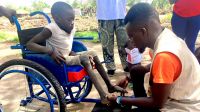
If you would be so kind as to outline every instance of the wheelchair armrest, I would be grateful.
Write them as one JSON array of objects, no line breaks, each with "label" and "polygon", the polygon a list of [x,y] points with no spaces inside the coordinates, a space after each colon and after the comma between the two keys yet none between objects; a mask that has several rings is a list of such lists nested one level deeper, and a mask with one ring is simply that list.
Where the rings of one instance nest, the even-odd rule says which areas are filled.
[{"label": "wheelchair armrest", "polygon": [[74,37],[75,40],[93,40],[95,38],[91,36],[85,36],[83,37]]},{"label": "wheelchair armrest", "polygon": [[73,43],[72,47],[72,51],[76,52],[87,51],[87,48],[86,47],[82,42],[74,40]]},{"label": "wheelchair armrest", "polygon": [[16,45],[9,47],[12,49],[21,49],[23,54],[46,54],[44,53],[31,51],[27,49],[26,48],[25,46],[20,44],[16,44]]},{"label": "wheelchair armrest", "polygon": [[25,47],[24,46],[20,44],[16,44],[16,45],[9,47],[12,49],[24,49]]}]

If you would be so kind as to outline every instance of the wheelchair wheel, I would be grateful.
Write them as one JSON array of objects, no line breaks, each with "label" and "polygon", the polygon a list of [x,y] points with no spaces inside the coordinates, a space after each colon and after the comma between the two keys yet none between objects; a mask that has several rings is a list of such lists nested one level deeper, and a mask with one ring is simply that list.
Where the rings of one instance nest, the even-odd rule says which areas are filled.
[{"label": "wheelchair wheel", "polygon": [[5,112],[10,111],[18,111],[33,112],[37,111],[41,112],[45,111],[46,112],[63,112],[67,111],[65,102],[64,97],[64,93],[58,81],[57,80],[47,69],[40,65],[34,62],[28,60],[22,59],[17,59],[6,62],[0,66],[0,95],[1,93],[0,100],[0,104],[2,104],[2,107]]},{"label": "wheelchair wheel", "polygon": [[[64,89],[68,92],[65,93],[68,93],[67,96],[68,94],[67,99],[68,99],[67,102],[68,103],[74,102],[77,103],[82,101],[80,100],[86,97],[87,97],[90,92],[92,88],[92,82],[89,77],[90,76],[87,76],[85,77],[80,81],[73,84],[72,85],[71,87]],[[73,95],[74,100],[73,100],[71,95]]]},{"label": "wheelchair wheel", "polygon": [[80,98],[84,98],[87,97],[90,92],[92,88],[92,83],[89,77],[87,77],[89,76],[85,77],[81,80],[77,86],[78,88],[77,94],[75,96],[76,99]]}]

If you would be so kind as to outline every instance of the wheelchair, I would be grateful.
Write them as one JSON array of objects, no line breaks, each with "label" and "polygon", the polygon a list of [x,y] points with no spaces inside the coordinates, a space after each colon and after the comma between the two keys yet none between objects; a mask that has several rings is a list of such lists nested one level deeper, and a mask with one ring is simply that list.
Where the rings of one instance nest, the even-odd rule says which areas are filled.
[{"label": "wheelchair", "polygon": [[[20,25],[16,17],[12,17],[16,25],[19,39],[19,44],[15,45],[16,46],[11,46],[11,49],[20,49],[22,53],[22,59],[15,59],[8,61],[4,63],[0,66],[0,80],[6,76],[14,74],[22,75],[26,78],[27,91],[26,95],[22,97],[19,103],[19,108],[22,108],[27,111],[63,112],[67,111],[66,105],[70,103],[91,102],[97,103],[100,102],[100,99],[96,99],[86,98],[90,92],[92,88],[92,83],[89,77],[83,67],[79,65],[67,66],[63,61],[62,65],[57,64],[49,55],[30,51],[26,49],[26,43],[34,36],[43,30],[43,27],[26,29],[22,30]],[[76,52],[86,51],[87,49],[81,42],[76,40],[81,39],[75,37],[73,43],[72,50]],[[32,16],[39,14],[43,15],[47,20],[49,24],[51,21],[50,17],[46,14],[42,12],[38,11],[30,14]],[[37,102],[44,103],[39,109],[37,108],[34,110],[31,106],[29,109],[29,105],[33,104],[36,108],[35,104],[40,104]],[[91,40],[91,37],[81,38],[82,39],[87,39]],[[1,105],[5,111],[4,104]],[[41,45],[45,45],[45,42],[42,42]],[[46,107],[48,108],[45,110],[41,110]]]}]

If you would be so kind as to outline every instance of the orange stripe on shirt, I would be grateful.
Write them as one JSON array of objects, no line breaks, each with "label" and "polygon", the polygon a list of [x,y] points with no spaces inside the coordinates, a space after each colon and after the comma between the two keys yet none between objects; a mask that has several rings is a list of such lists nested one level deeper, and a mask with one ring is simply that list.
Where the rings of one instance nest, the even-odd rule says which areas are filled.
[{"label": "orange stripe on shirt", "polygon": [[159,53],[155,56],[152,67],[152,75],[151,73],[153,80],[153,82],[156,83],[161,83],[170,84],[174,82],[179,76],[181,72],[182,66],[182,65],[178,57],[175,55],[169,52],[162,52],[160,53]]}]

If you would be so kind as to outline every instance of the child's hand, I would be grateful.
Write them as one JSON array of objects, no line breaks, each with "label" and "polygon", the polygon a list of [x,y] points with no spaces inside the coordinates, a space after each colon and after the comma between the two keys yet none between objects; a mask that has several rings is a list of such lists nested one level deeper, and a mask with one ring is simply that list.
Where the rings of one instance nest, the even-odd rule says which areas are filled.
[{"label": "child's hand", "polygon": [[95,63],[93,57],[89,55],[90,62],[92,66],[93,69],[95,69]]},{"label": "child's hand", "polygon": [[61,64],[61,61],[65,62],[65,59],[62,53],[59,51],[56,52],[53,50],[51,55],[50,56],[59,64]]}]

